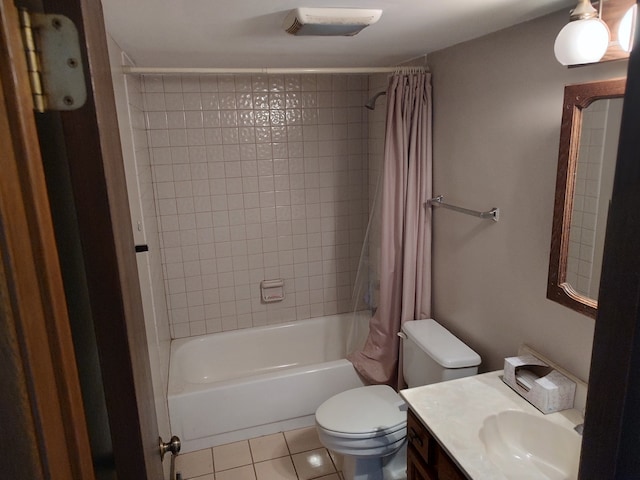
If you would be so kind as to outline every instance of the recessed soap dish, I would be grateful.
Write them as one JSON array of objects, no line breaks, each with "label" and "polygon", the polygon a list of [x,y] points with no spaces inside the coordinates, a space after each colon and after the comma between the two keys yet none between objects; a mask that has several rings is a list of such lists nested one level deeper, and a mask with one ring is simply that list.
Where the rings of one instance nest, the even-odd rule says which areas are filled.
[{"label": "recessed soap dish", "polygon": [[261,298],[264,303],[271,303],[276,302],[283,301],[285,297],[284,284],[284,279],[270,279],[261,281],[260,285],[261,291]]}]

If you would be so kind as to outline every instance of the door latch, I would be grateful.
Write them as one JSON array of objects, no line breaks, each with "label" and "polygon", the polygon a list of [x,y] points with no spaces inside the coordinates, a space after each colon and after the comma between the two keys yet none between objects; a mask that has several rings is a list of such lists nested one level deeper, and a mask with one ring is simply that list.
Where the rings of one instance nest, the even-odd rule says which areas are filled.
[{"label": "door latch", "polygon": [[159,439],[159,449],[161,458],[161,462],[164,458],[164,456],[167,452],[171,452],[172,455],[175,456],[180,452],[181,446],[181,441],[179,437],[174,435],[171,438],[169,442],[164,442],[160,436]]}]

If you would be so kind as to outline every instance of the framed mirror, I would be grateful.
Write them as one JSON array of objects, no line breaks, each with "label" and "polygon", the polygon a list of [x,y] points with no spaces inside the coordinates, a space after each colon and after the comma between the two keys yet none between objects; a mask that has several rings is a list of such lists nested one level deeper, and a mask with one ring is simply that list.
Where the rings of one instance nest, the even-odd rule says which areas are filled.
[{"label": "framed mirror", "polygon": [[623,99],[626,78],[565,86],[556,186],[547,292],[547,298],[594,318],[597,312],[597,297],[602,259],[607,215],[613,183]]}]

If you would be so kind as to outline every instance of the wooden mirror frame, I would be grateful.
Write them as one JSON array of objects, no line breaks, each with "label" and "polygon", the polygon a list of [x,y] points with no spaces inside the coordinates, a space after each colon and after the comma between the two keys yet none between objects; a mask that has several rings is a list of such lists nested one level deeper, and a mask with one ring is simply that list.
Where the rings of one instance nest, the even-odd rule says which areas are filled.
[{"label": "wooden mirror frame", "polygon": [[569,243],[569,233],[573,208],[575,185],[582,120],[582,111],[596,100],[601,99],[624,97],[626,78],[617,79],[565,86],[556,185],[547,292],[547,298],[593,318],[597,315],[597,301],[578,293],[566,280]]}]

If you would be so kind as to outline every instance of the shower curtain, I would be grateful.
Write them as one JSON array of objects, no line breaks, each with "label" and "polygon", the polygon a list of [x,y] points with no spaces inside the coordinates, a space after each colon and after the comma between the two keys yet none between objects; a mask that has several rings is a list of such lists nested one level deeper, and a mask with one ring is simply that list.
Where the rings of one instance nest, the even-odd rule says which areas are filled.
[{"label": "shower curtain", "polygon": [[427,73],[395,74],[390,79],[388,87],[384,162],[383,166],[380,277],[380,287],[378,307],[370,321],[368,337],[362,350],[348,356],[360,374],[371,383],[389,385],[395,388],[402,388],[403,381],[399,366],[399,332],[403,323],[412,319],[429,318],[431,301],[431,211],[423,205],[432,195],[431,75]]}]

